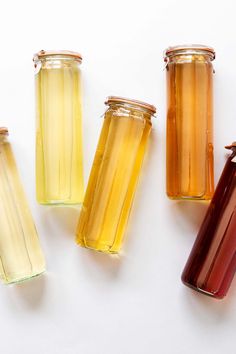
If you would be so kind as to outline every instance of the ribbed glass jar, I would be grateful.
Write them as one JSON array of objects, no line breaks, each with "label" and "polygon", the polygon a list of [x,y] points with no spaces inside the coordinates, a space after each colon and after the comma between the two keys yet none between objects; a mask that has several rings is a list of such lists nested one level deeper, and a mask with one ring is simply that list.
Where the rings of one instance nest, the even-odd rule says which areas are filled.
[{"label": "ribbed glass jar", "polygon": [[36,190],[38,202],[42,204],[77,204],[82,202],[84,189],[83,180],[82,128],[81,95],[81,77],[80,66],[82,59],[81,55],[73,52],[59,51],[41,51],[34,56],[35,72],[36,102],[36,115],[37,119],[36,142]]},{"label": "ribbed glass jar", "polygon": [[198,291],[216,298],[223,298],[227,293],[236,270],[236,143],[231,144],[233,145],[226,147],[232,150],[231,154],[228,158],[206,215],[189,258],[182,275],[182,280],[184,284]]},{"label": "ribbed glass jar", "polygon": [[213,48],[200,45],[185,45],[183,46],[169,47],[165,52],[167,88],[167,125],[166,156],[166,183],[167,195],[172,199],[192,199],[196,200],[211,199],[214,191],[213,140],[213,71],[212,60],[216,57]]},{"label": "ribbed glass jar", "polygon": [[151,117],[156,111],[154,106],[139,101],[121,98],[122,97],[109,97],[105,103],[109,106],[105,114],[103,126],[96,152],[81,212],[77,230],[77,241],[81,246],[109,253],[115,253],[119,252],[123,242],[124,233],[131,207],[136,187],[152,124]]},{"label": "ribbed glass jar", "polygon": [[0,278],[5,283],[13,283],[25,280],[40,274],[45,271],[45,263],[39,242],[37,233],[29,208],[19,176],[12,149],[10,144],[7,139],[8,131],[6,128],[0,128],[0,215]]}]

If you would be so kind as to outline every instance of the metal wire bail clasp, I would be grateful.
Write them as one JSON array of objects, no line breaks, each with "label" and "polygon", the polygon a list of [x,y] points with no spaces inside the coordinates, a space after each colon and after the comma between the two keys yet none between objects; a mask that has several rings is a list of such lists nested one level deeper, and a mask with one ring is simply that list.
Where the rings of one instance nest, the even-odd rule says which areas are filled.
[{"label": "metal wire bail clasp", "polygon": [[164,66],[163,70],[164,72],[167,68],[168,71],[169,57],[165,56],[164,59]]}]

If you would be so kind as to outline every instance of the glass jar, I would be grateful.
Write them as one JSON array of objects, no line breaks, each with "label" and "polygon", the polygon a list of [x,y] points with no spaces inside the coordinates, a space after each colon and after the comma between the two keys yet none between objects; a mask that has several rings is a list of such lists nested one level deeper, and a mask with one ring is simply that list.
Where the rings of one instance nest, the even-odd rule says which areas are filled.
[{"label": "glass jar", "polygon": [[81,246],[109,253],[118,253],[121,247],[123,240],[123,236],[130,211],[148,139],[152,124],[151,117],[156,111],[154,106],[139,101],[111,96],[105,102],[108,108],[105,114],[103,126],[96,152],[79,220],[77,231],[77,241]]},{"label": "glass jar", "polygon": [[25,280],[40,274],[45,271],[45,263],[39,242],[37,233],[20,180],[13,154],[10,144],[7,139],[8,131],[6,128],[0,128],[0,214],[0,267],[0,278],[5,283],[13,283]]},{"label": "glass jar", "polygon": [[36,189],[38,202],[42,204],[76,204],[81,203],[83,196],[83,172],[82,149],[82,125],[81,102],[81,77],[80,66],[82,59],[81,55],[75,52],[63,51],[41,51],[34,56],[35,74],[37,126],[36,137]]},{"label": "glass jar", "polygon": [[236,267],[236,176],[236,142],[226,148],[233,150],[231,154],[228,158],[215,192],[191,253],[182,275],[182,280],[184,284],[196,290],[216,298],[223,298],[227,293],[234,275]]},{"label": "glass jar", "polygon": [[213,147],[213,70],[212,61],[215,57],[215,53],[212,48],[200,45],[185,45],[181,46],[169,47],[164,54],[166,65],[167,93],[167,138],[166,167],[167,195],[172,199],[193,199],[197,200],[206,199],[211,199],[214,191]]}]

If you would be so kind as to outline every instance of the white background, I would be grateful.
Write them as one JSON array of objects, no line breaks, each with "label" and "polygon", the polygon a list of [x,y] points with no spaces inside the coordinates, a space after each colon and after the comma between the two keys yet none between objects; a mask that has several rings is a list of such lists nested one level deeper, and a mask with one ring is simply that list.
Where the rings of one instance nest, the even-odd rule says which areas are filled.
[{"label": "white background", "polygon": [[[169,201],[165,195],[165,80],[163,50],[170,45],[189,43],[201,43],[213,46],[216,50],[215,71],[215,176],[217,181],[225,161],[224,145],[236,140],[236,32],[235,1],[180,0],[112,1],[70,0],[0,1],[0,31],[1,35],[0,64],[0,125],[8,126],[18,165],[47,260],[48,271],[44,276],[17,286],[0,286],[0,354],[203,354],[236,354],[236,282],[234,281],[227,298],[221,302],[193,292],[181,285],[180,276],[207,207],[204,203]],[[82,66],[84,93],[84,133],[85,177],[87,181],[102,122],[101,116],[105,109],[103,102],[107,95],[119,95],[146,101],[157,105],[158,117],[154,121],[152,134],[127,232],[123,253],[118,259],[80,248],[74,244],[74,234],[79,212],[76,208],[51,208],[37,205],[35,198],[34,165],[34,133],[35,129],[33,53],[42,49],[67,49],[81,52],[84,59]]]}]

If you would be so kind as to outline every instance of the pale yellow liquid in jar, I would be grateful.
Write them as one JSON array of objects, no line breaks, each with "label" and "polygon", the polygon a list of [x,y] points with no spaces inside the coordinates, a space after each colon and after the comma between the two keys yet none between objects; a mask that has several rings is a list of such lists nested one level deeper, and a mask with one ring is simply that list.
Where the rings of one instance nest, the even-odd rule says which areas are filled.
[{"label": "pale yellow liquid in jar", "polygon": [[36,181],[37,199],[40,204],[76,204],[82,202],[84,188],[83,183],[82,138],[82,129],[80,73],[77,62],[70,60],[55,59],[51,61],[42,62],[42,66],[35,78],[36,82],[36,99],[37,121],[36,152]]},{"label": "pale yellow liquid in jar", "polygon": [[151,123],[150,119],[139,118],[132,115],[128,117],[122,114],[115,116],[111,112],[107,112],[105,118],[93,165],[92,168],[86,193],[80,216],[77,232],[77,242],[82,246],[109,253],[118,253],[121,247],[125,228],[128,218],[146,146],[151,127]]},{"label": "pale yellow liquid in jar", "polygon": [[13,154],[9,143],[1,136],[0,137],[0,222],[0,278],[6,283],[12,283],[22,281],[40,274],[45,271],[45,263],[39,242],[38,236],[18,174]]},{"label": "pale yellow liquid in jar", "polygon": [[211,199],[214,191],[213,148],[213,101],[212,96],[213,92],[212,81],[213,71],[212,64],[205,60],[204,56],[200,56],[196,57],[192,56],[190,60],[181,59],[169,63],[167,69],[167,106],[168,111],[167,120],[167,194],[170,198],[177,199]]}]

